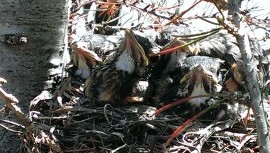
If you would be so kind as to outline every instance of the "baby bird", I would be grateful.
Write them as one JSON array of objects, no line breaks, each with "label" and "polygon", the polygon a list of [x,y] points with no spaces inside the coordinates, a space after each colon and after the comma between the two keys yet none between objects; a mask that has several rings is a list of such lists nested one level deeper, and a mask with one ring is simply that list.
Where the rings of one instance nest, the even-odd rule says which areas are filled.
[{"label": "baby bird", "polygon": [[126,29],[125,32],[125,37],[123,41],[120,45],[113,59],[103,65],[98,67],[93,70],[91,76],[86,80],[85,85],[84,92],[87,98],[91,101],[95,101],[113,104],[116,105],[121,105],[125,104],[132,91],[134,85],[139,79],[143,77],[146,72],[146,68],[148,64],[148,59],[145,54],[144,50],[140,44],[137,41],[132,30]]},{"label": "baby bird", "polygon": [[[180,80],[180,84],[184,86],[184,88],[179,90],[178,93],[181,96],[187,97],[188,96],[195,96],[212,94],[220,92],[222,88],[221,84],[220,84],[222,79],[221,78],[219,70],[220,70],[220,66],[224,61],[221,60],[217,58],[215,58],[204,56],[191,56],[193,57],[186,58],[183,62],[182,69],[182,73],[185,74]],[[210,97],[199,97],[201,98],[196,98],[189,100],[189,104],[190,104],[195,107],[205,103],[209,98]]]},{"label": "baby bird", "polygon": [[[221,85],[221,77],[219,72],[221,63],[223,63],[221,59],[204,56],[192,56],[184,59],[180,65],[180,70],[178,70],[178,76],[171,76],[169,75],[160,79],[158,83],[157,92],[158,98],[162,101],[172,101],[173,99],[186,98],[184,97],[195,96],[213,94],[221,91],[222,86]],[[209,97],[202,97],[189,100],[189,104],[195,107],[199,107],[201,104],[205,104]]]}]

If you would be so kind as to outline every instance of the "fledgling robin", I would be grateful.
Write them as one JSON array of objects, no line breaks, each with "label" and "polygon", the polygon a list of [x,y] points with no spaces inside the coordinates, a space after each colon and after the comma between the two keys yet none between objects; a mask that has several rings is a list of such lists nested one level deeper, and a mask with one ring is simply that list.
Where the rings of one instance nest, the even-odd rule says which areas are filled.
[{"label": "fledgling robin", "polygon": [[[212,94],[220,92],[222,88],[221,83],[222,77],[220,73],[220,67],[223,62],[224,64],[224,61],[219,59],[220,58],[214,58],[206,56],[192,56],[185,59],[182,66],[181,65],[182,75],[183,73],[181,80],[180,78],[180,83],[184,88],[178,91],[178,94],[183,94],[184,97],[193,96],[205,95]],[[210,97],[199,97],[201,98],[196,98],[189,100],[189,104],[193,105],[194,106],[200,106],[200,105],[205,103],[209,98]]]},{"label": "fledgling robin", "polygon": [[[185,97],[194,96],[204,95],[216,93],[221,91],[222,86],[221,85],[220,66],[223,61],[219,59],[205,56],[191,56],[184,59],[179,67],[180,70],[177,70],[178,76],[176,77],[169,75],[163,77],[158,81],[160,82],[157,88],[157,95],[159,95],[161,100],[170,101],[174,99],[185,98]],[[189,104],[196,107],[201,105],[205,103],[210,97],[202,97],[200,98],[191,99]],[[160,86],[163,86],[164,90],[160,90]],[[168,84],[165,86],[164,88],[164,84]]]},{"label": "fledgling robin", "polygon": [[148,59],[145,54],[144,50],[140,44],[137,41],[132,30],[126,29],[125,32],[125,37],[123,41],[120,45],[113,59],[103,65],[98,67],[93,70],[91,76],[86,80],[85,85],[84,92],[86,96],[89,100],[94,101],[108,103],[116,105],[121,105],[126,103],[128,98],[131,93],[133,89],[134,84],[141,78],[145,75],[148,63]]}]

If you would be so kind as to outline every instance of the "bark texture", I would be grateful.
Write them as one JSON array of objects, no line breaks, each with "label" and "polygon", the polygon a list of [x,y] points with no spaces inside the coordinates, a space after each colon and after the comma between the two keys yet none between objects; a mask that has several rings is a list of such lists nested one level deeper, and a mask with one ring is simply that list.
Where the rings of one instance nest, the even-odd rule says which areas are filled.
[{"label": "bark texture", "polygon": [[[24,45],[12,46],[5,45],[3,42],[0,42],[0,77],[4,78],[9,82],[2,87],[8,92],[17,97],[24,112],[28,109],[29,102],[45,88],[50,88],[51,84],[50,77],[57,72],[60,76],[62,72],[62,59],[64,51],[64,39],[67,20],[67,0],[61,0],[0,0],[0,28],[1,26],[0,35],[12,33],[25,33],[28,39],[28,43]],[[3,129],[0,128],[0,138],[4,132],[4,138],[0,140],[0,152],[15,152],[19,147],[18,141],[15,136],[16,135],[6,133]],[[0,106],[3,106],[3,102],[0,101]]]},{"label": "bark texture", "polygon": [[233,22],[238,30],[237,34],[235,35],[237,40],[238,46],[239,46],[243,61],[244,65],[244,70],[246,78],[247,85],[251,100],[251,106],[254,113],[258,138],[258,140],[260,148],[260,153],[266,153],[270,152],[270,144],[269,133],[267,123],[267,119],[264,112],[262,104],[262,96],[260,88],[258,82],[257,74],[255,65],[256,65],[252,59],[252,51],[250,47],[250,44],[247,32],[245,30],[245,24],[242,20],[241,22],[240,11],[240,6],[241,2],[238,0],[230,0],[229,7],[230,5],[230,9],[229,13],[234,16],[233,17]]}]

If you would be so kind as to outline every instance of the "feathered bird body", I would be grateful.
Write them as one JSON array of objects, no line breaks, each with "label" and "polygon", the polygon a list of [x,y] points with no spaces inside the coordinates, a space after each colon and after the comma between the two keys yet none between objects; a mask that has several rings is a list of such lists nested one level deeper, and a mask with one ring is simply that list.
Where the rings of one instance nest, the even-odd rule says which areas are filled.
[{"label": "feathered bird body", "polygon": [[120,101],[130,93],[132,86],[132,80],[133,76],[128,73],[127,71],[119,70],[113,65],[106,64],[106,65],[98,67],[98,68],[94,70],[91,76],[86,82],[85,90],[85,94],[90,98],[101,102],[105,102],[116,103]]},{"label": "feathered bird body", "polygon": [[133,32],[129,30],[126,30],[125,39],[119,47],[113,60],[110,61],[101,66],[94,69],[91,76],[86,80],[85,85],[85,95],[91,100],[96,100],[96,101],[120,105],[124,102],[128,95],[130,95],[135,82],[139,80],[144,74],[146,70],[148,64],[148,60],[145,54],[143,49],[140,45],[136,40]]},{"label": "feathered bird body", "polygon": [[[212,94],[218,92],[220,92],[222,87],[220,84],[222,79],[219,73],[220,66],[224,61],[221,60],[217,58],[214,58],[206,56],[192,56],[190,57],[185,59],[182,66],[182,71],[184,75],[183,76],[180,81],[180,84],[184,84],[184,96],[195,96]],[[204,104],[209,97],[199,97],[201,98],[197,98],[189,100],[190,104],[195,106],[199,106],[202,104]],[[178,94],[182,93],[178,90]]]},{"label": "feathered bird body", "polygon": [[[160,100],[170,101],[176,98],[182,98],[190,96],[206,95],[212,93],[219,92],[221,89],[220,80],[222,79],[218,76],[220,65],[223,61],[219,59],[205,56],[192,56],[186,58],[182,61],[180,66],[180,70],[178,70],[178,77],[174,78],[169,75],[166,75],[159,80],[157,90],[157,95],[161,96]],[[204,103],[208,98],[203,97],[190,100],[190,104],[194,106],[199,106]]]}]

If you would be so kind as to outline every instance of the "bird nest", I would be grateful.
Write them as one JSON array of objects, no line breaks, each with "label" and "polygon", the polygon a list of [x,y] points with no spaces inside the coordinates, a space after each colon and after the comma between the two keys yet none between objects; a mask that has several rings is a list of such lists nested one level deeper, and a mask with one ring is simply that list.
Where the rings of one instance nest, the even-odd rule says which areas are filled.
[{"label": "bird nest", "polygon": [[[19,141],[21,139],[21,151],[24,152],[124,152],[207,152],[215,152],[222,151],[231,152],[248,151],[246,152],[258,151],[257,139],[254,121],[252,118],[248,119],[250,115],[246,113],[239,121],[238,114],[233,114],[234,116],[223,119],[219,119],[211,117],[204,117],[208,112],[212,112],[222,104],[221,102],[210,106],[198,112],[187,117],[181,114],[182,110],[175,107],[175,111],[165,112],[166,106],[158,109],[156,105],[143,103],[135,103],[120,107],[115,107],[109,104],[103,106],[99,106],[95,103],[91,102],[84,97],[82,87],[85,82],[78,77],[72,75],[68,77],[60,80],[53,92],[44,91],[31,101],[29,112],[25,115],[17,105],[17,99],[0,89],[0,96],[6,101],[6,111],[14,113],[21,124],[9,121],[2,121],[5,128],[10,131],[17,133]],[[245,101],[245,95],[221,93],[213,97],[226,97],[227,101],[233,101],[241,105],[241,101]],[[187,101],[188,99],[181,99],[177,102]],[[3,84],[6,80],[0,80]],[[247,107],[243,108],[248,111]],[[221,100],[217,98],[217,101]]]},{"label": "bird nest", "polygon": [[[81,86],[84,82],[76,77],[68,77],[62,81],[54,95],[44,92],[32,101],[29,114],[29,118],[34,128],[44,135],[37,134],[36,139],[44,140],[38,143],[40,148],[47,151],[74,152],[168,152],[203,152],[220,151],[225,150],[229,152],[237,152],[246,148],[256,147],[256,136],[254,132],[254,125],[251,119],[246,128],[233,119],[223,120],[219,121],[196,117],[185,118],[179,113],[166,113],[156,114],[158,108],[138,103],[120,107],[114,107],[109,104],[102,106],[96,106],[84,98],[82,93]],[[182,133],[174,139],[168,145],[167,142],[170,137],[180,125]],[[26,139],[27,142],[31,141]]]},{"label": "bird nest", "polygon": [[152,151],[157,152],[164,152],[164,143],[168,137],[177,125],[181,124],[182,120],[178,115],[167,115],[157,118],[154,114],[156,110],[155,107],[139,104],[121,107],[114,107],[108,103],[104,106],[95,106],[83,98],[79,98],[82,96],[80,86],[83,82],[74,78],[66,78],[61,85],[60,91],[65,91],[56,98],[38,101],[39,98],[33,101],[31,117],[34,121],[41,123],[54,128],[51,134],[58,142],[64,152],[144,152],[148,152]]},{"label": "bird nest", "polygon": [[[248,152],[257,152],[259,149],[254,122],[254,118],[250,115],[249,108],[241,104],[248,96],[232,92],[228,93],[219,93],[216,95],[212,95],[212,99],[219,101],[214,104],[188,116],[181,115],[185,110],[174,107],[174,111],[166,112],[167,106],[159,108],[156,104],[150,103],[134,103],[119,107],[108,104],[101,106],[96,103],[90,101],[83,95],[83,85],[85,81],[75,76],[71,75],[57,82],[57,85],[53,92],[44,91],[31,101],[29,112],[25,115],[17,105],[17,99],[8,94],[0,87],[0,97],[4,99],[6,103],[6,111],[14,113],[21,124],[16,123],[9,121],[2,121],[4,125],[11,125],[12,128],[4,127],[8,130],[17,133],[19,141],[21,139],[21,152],[28,152],[103,152],[105,153],[110,152],[114,153],[119,152],[154,152],[152,153],[167,152],[173,153],[180,152]],[[228,102],[234,102],[234,105],[228,105],[242,111],[227,115],[225,111],[214,112],[223,104],[223,98]],[[97,65],[103,60],[95,55],[86,55],[86,51],[78,46],[71,46],[84,55],[85,59],[94,57],[97,63],[89,63],[93,65]],[[234,83],[227,83],[227,87],[237,92]],[[189,100],[184,98],[176,101],[175,105]],[[227,116],[226,118],[218,117],[219,116]],[[186,50],[192,50],[186,46]],[[0,78],[0,84],[4,82]],[[83,6],[76,6],[80,9]],[[242,112],[247,113],[242,116]],[[70,18],[74,17],[71,13]],[[75,7],[75,14],[77,10]]]},{"label": "bird nest", "polygon": [[[16,123],[12,121],[2,121],[1,125],[10,131],[17,133],[18,139],[22,141],[20,152],[158,152],[201,152],[224,151],[233,152],[257,150],[257,138],[255,130],[254,120],[250,119],[248,123],[245,127],[233,118],[224,120],[210,120],[203,117],[201,112],[189,118],[185,118],[179,113],[162,113],[158,115],[159,110],[155,107],[142,104],[134,104],[121,107],[114,107],[109,104],[102,106],[96,106],[83,98],[80,87],[83,82],[75,77],[69,77],[62,80],[53,94],[45,91],[31,101],[29,114],[24,114],[17,105],[17,101],[15,97],[5,92],[1,87],[0,97],[4,99],[6,103],[6,111],[14,113],[21,124]],[[177,132],[176,136],[168,144],[168,139],[171,139],[175,132]]]}]

